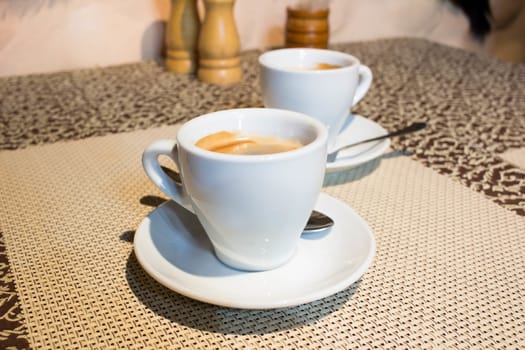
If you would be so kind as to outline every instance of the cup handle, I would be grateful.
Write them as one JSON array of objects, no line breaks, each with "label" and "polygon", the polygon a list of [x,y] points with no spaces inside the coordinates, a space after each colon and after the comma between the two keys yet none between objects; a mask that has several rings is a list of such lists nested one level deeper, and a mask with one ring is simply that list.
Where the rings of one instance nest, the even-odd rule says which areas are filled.
[{"label": "cup handle", "polygon": [[150,144],[143,152],[142,161],[143,167],[148,177],[162,192],[189,211],[193,212],[190,199],[186,194],[182,185],[178,184],[169,177],[162,169],[158,160],[158,156],[164,155],[172,159],[180,170],[178,159],[177,146],[176,141],[170,140],[157,140]]},{"label": "cup handle", "polygon": [[360,64],[358,73],[359,77],[359,83],[355,92],[353,101],[352,106],[354,106],[365,96],[371,85],[373,78],[372,72],[369,67]]}]

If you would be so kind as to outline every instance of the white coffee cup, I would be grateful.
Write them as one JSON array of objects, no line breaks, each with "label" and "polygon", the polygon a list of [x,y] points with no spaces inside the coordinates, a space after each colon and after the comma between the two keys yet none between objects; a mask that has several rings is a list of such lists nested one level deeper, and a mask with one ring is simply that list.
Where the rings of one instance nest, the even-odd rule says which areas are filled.
[{"label": "white coffee cup", "polygon": [[[170,198],[195,213],[208,235],[217,256],[222,262],[235,268],[246,270],[266,270],[280,266],[292,257],[304,227],[314,207],[322,186],[325,171],[327,132],[322,123],[304,114],[285,110],[261,108],[246,108],[220,111],[200,116],[187,122],[179,129],[175,140],[158,140],[149,145],[143,153],[143,166],[151,181]],[[220,131],[238,131],[243,134],[255,136],[267,136],[298,140],[304,145],[294,150],[270,154],[254,155],[225,154],[199,148],[195,143],[202,138]],[[174,161],[181,175],[182,185],[178,185],[163,172],[158,161],[159,155],[166,155]]]},{"label": "white coffee cup", "polygon": [[[373,78],[371,70],[360,62],[356,57],[339,51],[307,48],[285,48],[266,52],[259,56],[260,74],[260,86],[265,107],[285,109],[300,112],[311,116],[322,122],[328,129],[328,150],[331,151],[335,147],[338,135],[343,127],[352,107],[364,97],[369,89]],[[331,69],[313,69],[319,64],[328,64],[342,67]]]}]

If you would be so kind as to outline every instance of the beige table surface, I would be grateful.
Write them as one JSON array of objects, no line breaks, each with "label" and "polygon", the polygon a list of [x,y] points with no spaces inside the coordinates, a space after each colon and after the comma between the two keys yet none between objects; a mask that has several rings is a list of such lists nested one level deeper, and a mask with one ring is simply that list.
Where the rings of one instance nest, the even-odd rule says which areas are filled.
[{"label": "beige table surface", "polygon": [[525,222],[525,68],[417,39],[394,39],[333,46],[338,50],[353,53],[374,70],[374,87],[354,111],[392,130],[414,121],[425,120],[430,126],[419,133],[393,140],[391,149],[379,158],[359,167],[327,175],[323,191],[351,206],[373,228],[378,248],[372,265],[359,281],[339,293],[315,302],[291,308],[259,311],[228,309],[191,300],[161,286],[145,273],[133,255],[133,233],[142,219],[165,199],[141,172],[140,153],[148,142],[160,137],[173,137],[182,122],[203,113],[226,108],[261,106],[256,51],[243,53],[244,81],[231,87],[209,86],[190,76],[171,75],[154,61],[105,68],[0,79],[0,235],[1,278],[0,283],[0,347],[27,348],[449,348],[524,348]]}]

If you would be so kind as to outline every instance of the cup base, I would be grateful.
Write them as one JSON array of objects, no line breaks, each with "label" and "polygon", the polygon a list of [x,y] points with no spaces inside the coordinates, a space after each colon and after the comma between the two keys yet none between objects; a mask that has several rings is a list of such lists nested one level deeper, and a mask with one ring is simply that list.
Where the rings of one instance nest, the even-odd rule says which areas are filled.
[{"label": "cup base", "polygon": [[257,262],[242,260],[239,258],[233,258],[228,255],[224,253],[219,249],[215,247],[214,250],[216,256],[221,262],[229,267],[239,270],[252,272],[272,270],[281,266],[288,262],[294,256],[296,251],[296,246],[289,254],[284,257],[280,257],[277,259],[261,259]]}]

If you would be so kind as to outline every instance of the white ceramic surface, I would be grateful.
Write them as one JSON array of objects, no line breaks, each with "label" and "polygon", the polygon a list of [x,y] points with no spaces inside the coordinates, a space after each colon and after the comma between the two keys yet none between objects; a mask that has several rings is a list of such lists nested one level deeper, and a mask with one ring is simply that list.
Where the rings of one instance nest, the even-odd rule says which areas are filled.
[{"label": "white ceramic surface", "polygon": [[[222,261],[234,267],[249,270],[263,270],[275,268],[289,260],[293,254],[304,227],[320,193],[325,173],[327,130],[319,121],[300,113],[266,108],[246,108],[220,111],[197,117],[185,123],[178,131],[176,140],[157,140],[147,147],[143,155],[143,167],[153,183],[172,199],[195,213],[208,234],[217,255]],[[225,130],[247,135],[266,136],[299,140],[304,146],[297,149],[280,153],[256,155],[241,155],[212,152],[196,147],[196,142],[205,136]],[[183,186],[177,185],[161,169],[158,160],[159,155],[169,156],[176,163],[181,175]]]},{"label": "white ceramic surface", "polygon": [[270,271],[250,272],[233,269],[221,263],[214,254],[211,244],[198,220],[195,216],[172,201],[166,203],[154,210],[141,222],[134,236],[134,251],[139,262],[146,272],[163,285],[185,296],[208,303],[234,308],[255,309],[267,309],[294,306],[314,301],[334,294],[348,287],[358,280],[368,270],[375,254],[375,239],[372,231],[366,222],[346,204],[322,192],[316,204],[316,209],[327,214],[335,220],[335,225],[324,233],[303,235],[291,260],[284,265]]},{"label": "white ceramic surface", "polygon": [[[346,170],[357,166],[381,156],[388,148],[390,144],[390,138],[382,140],[368,143],[340,151],[334,161],[327,162],[326,167],[326,172],[329,173]],[[362,116],[353,114],[349,116],[346,123],[337,139],[336,147],[383,135],[388,131],[375,122]]]},{"label": "white ceramic surface", "polygon": [[[264,106],[272,108],[280,108],[300,112],[311,116],[322,122],[328,128],[328,151],[332,149],[339,133],[346,120],[351,107],[356,105],[365,95],[369,89],[373,78],[371,70],[366,66],[360,63],[359,59],[346,53],[333,50],[327,50],[304,48],[288,48],[268,51],[259,56],[260,74],[260,83]],[[308,70],[320,63],[324,63],[341,66],[341,68],[324,70]]]}]

